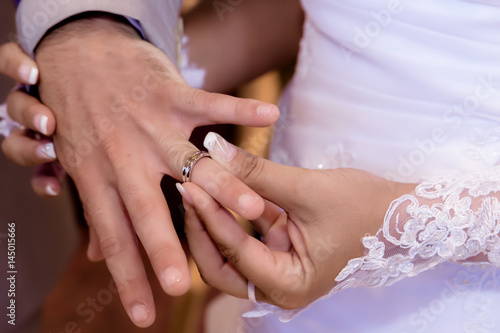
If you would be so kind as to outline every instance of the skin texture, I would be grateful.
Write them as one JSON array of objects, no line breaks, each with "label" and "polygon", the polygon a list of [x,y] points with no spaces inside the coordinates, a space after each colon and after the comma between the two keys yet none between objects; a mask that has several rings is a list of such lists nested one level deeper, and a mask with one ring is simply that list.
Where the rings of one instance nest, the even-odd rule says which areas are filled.
[{"label": "skin texture", "polygon": [[[40,70],[39,92],[42,102],[53,111],[57,122],[54,143],[60,163],[73,179],[77,187],[91,232],[91,241],[88,254],[94,260],[104,258],[118,286],[122,303],[137,326],[148,326],[154,321],[154,303],[139,253],[137,242],[141,242],[166,293],[179,296],[189,288],[189,273],[184,252],[175,233],[160,187],[161,178],[166,174],[179,179],[182,165],[188,156],[198,149],[187,140],[195,127],[215,123],[231,123],[255,126],[265,126],[274,123],[279,114],[275,106],[252,100],[244,100],[194,89],[186,84],[169,59],[158,49],[138,37],[134,29],[112,17],[102,16],[70,22],[47,35],[37,49],[36,60]],[[261,214],[264,204],[261,198],[211,160],[205,159],[198,164],[193,180],[231,208],[247,218],[254,218]],[[205,176],[215,173],[223,175],[216,179]]]},{"label": "skin texture", "polygon": [[[58,195],[65,170],[74,179],[84,206],[86,218],[90,228],[89,258],[93,260],[105,259],[117,283],[123,304],[137,326],[147,326],[154,321],[154,304],[138,252],[138,241],[142,243],[166,292],[175,296],[185,292],[190,284],[185,258],[170,221],[169,212],[158,185],[164,173],[180,179],[180,169],[186,158],[197,149],[187,141],[194,127],[214,123],[230,123],[251,126],[269,126],[278,118],[278,108],[260,102],[207,93],[187,86],[171,62],[158,49],[139,39],[135,30],[122,21],[111,16],[101,15],[66,23],[46,36],[37,49],[36,58],[41,74],[39,89],[43,103],[21,91],[12,92],[7,100],[9,116],[31,130],[42,133],[41,120],[44,116],[44,136],[20,129],[14,131],[2,146],[4,153],[12,160],[22,165],[40,165],[32,183],[35,192],[44,197]],[[200,8],[187,18],[187,33],[193,41],[193,57],[209,73],[207,81],[209,90],[222,91],[260,74],[282,62],[291,60],[297,51],[302,17],[298,1],[290,1],[285,11],[278,1],[256,1],[233,17],[229,26],[237,26],[246,13],[245,24],[238,29],[221,29],[220,21],[214,19],[215,12]],[[255,218],[262,212],[264,204],[261,198],[211,160],[201,160],[192,180],[233,210],[248,218]],[[21,54],[19,48],[11,45],[0,57],[7,75],[19,67],[12,60],[15,56],[36,66],[33,61]],[[238,48],[232,47],[231,63],[221,63],[219,44],[231,42],[233,47],[238,40]],[[53,141],[59,161],[42,155],[38,151]],[[235,31],[253,30],[254,36],[245,46]],[[211,51],[203,48],[206,31],[212,31]],[[275,31],[268,38],[262,39],[262,31]],[[257,15],[263,6],[267,6],[267,16]],[[255,25],[255,18],[260,18],[259,29],[250,29]],[[291,24],[295,29],[288,29],[283,39],[285,27]],[[254,57],[253,66],[248,66],[250,56]],[[134,319],[133,309],[140,310]],[[225,74],[215,79],[217,72]],[[268,20],[271,15],[278,20]]]},{"label": "skin texture", "polygon": [[349,260],[363,255],[363,248],[360,239],[368,233],[375,234],[383,223],[385,213],[391,202],[402,195],[413,191],[416,185],[392,182],[361,170],[347,169],[312,170],[280,165],[250,154],[229,144],[222,144],[233,152],[234,157],[229,161],[219,157],[211,150],[212,158],[252,188],[266,200],[266,206],[263,214],[253,222],[255,228],[263,237],[262,242],[248,235],[235,220],[232,214],[198,186],[192,183],[184,183],[180,191],[187,211],[185,229],[191,252],[205,281],[211,286],[236,297],[247,298],[247,281],[252,281],[256,287],[256,299],[287,309],[295,309],[306,305],[330,291],[335,285],[334,279]]},{"label": "skin texture", "polygon": [[[297,53],[302,30],[303,14],[299,1],[294,0],[268,0],[258,0],[242,3],[236,11],[220,13],[214,10],[212,1],[201,1],[199,5],[184,16],[185,34],[189,40],[188,48],[190,62],[206,71],[204,90],[216,92],[225,92],[236,88],[241,84],[281,65],[293,61]],[[42,197],[50,197],[59,195],[63,178],[65,173],[59,163],[46,163],[56,160],[36,153],[45,144],[52,141],[52,135],[56,127],[55,117],[51,111],[37,100],[21,91],[15,91],[10,94],[7,101],[10,117],[27,128],[40,133],[40,117],[47,117],[47,131],[41,140],[36,140],[31,134],[16,129],[4,142],[4,153],[11,160],[21,165],[40,165],[32,180],[32,185],[35,192]],[[37,66],[31,59],[24,55],[18,46],[6,44],[4,49],[16,52],[4,52],[1,58],[5,69],[17,75],[18,66],[15,59],[22,59],[32,66]],[[242,34],[248,38],[241,38]],[[224,20],[222,23],[220,14]]]}]

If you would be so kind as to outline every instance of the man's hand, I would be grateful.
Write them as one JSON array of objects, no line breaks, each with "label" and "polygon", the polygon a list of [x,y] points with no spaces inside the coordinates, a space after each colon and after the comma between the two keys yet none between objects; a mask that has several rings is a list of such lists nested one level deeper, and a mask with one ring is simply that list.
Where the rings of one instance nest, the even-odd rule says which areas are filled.
[{"label": "man's hand", "polygon": [[[153,323],[155,315],[153,299],[140,256],[137,237],[145,248],[156,274],[164,289],[169,295],[180,295],[189,288],[190,281],[186,258],[172,224],[169,212],[160,187],[160,181],[165,174],[180,179],[181,168],[187,157],[197,150],[188,140],[194,127],[215,123],[229,123],[253,126],[268,126],[278,118],[277,107],[262,102],[240,99],[193,89],[186,84],[170,60],[154,46],[140,39],[132,27],[109,16],[102,16],[70,22],[52,32],[40,44],[35,55],[40,69],[40,94],[42,101],[55,113],[57,124],[54,143],[58,158],[77,186],[91,232],[91,243],[88,256],[97,261],[103,255],[118,287],[123,305],[136,325],[144,327]],[[223,204],[248,219],[256,218],[264,210],[264,202],[258,195],[212,160],[203,158],[196,166],[192,180]]]}]

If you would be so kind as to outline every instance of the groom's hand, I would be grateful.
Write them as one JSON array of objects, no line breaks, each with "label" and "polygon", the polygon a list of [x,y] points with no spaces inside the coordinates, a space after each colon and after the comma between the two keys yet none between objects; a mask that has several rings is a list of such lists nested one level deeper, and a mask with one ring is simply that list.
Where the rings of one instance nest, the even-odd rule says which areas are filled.
[{"label": "groom's hand", "polygon": [[[35,57],[40,69],[40,95],[42,100],[55,114],[57,126],[54,138],[55,149],[62,165],[73,179],[79,192],[94,243],[98,242],[108,267],[116,282],[123,305],[136,325],[145,327],[153,323],[155,315],[153,299],[141,259],[137,239],[142,243],[165,293],[179,295],[187,291],[190,281],[186,258],[172,224],[168,208],[160,187],[160,181],[165,174],[181,180],[181,169],[187,157],[197,150],[188,140],[194,127],[216,123],[229,123],[253,126],[268,126],[279,117],[276,106],[253,100],[244,100],[190,88],[181,77],[173,64],[159,49],[140,39],[135,30],[125,22],[104,15],[68,23],[48,34],[38,47]],[[203,158],[196,166],[192,179],[217,200],[245,218],[252,219],[262,214],[264,202],[258,195],[212,160]],[[89,250],[89,258],[99,259],[100,252]]]}]

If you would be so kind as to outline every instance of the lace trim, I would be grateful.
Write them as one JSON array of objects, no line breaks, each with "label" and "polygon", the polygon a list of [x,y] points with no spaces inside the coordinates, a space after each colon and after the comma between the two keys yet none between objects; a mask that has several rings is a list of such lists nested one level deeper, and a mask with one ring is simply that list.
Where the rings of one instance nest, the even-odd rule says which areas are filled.
[{"label": "lace trim", "polygon": [[[362,240],[365,250],[365,257],[351,259],[335,279],[337,284],[328,294],[319,299],[324,299],[345,288],[388,286],[406,277],[411,277],[446,261],[482,264],[486,263],[500,266],[500,186],[500,165],[485,171],[463,175],[452,173],[431,179],[417,186],[414,195],[405,195],[392,202],[386,214],[383,226],[375,236],[366,235]],[[270,305],[259,303],[257,310],[244,314],[248,317],[278,313],[281,321],[287,322],[309,307],[288,311]]]}]

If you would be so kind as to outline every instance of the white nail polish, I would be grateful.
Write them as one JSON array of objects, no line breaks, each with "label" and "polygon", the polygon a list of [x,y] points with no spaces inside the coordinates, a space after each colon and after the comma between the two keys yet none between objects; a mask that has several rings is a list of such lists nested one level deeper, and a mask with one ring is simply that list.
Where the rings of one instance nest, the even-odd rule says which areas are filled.
[{"label": "white nail polish", "polygon": [[48,195],[53,196],[57,196],[57,195],[56,191],[51,187],[53,186],[48,185],[45,187],[45,191]]},{"label": "white nail polish", "polygon": [[48,121],[48,117],[44,115],[41,118],[40,122],[40,126],[41,132],[42,134],[47,135],[48,132],[47,127]]},{"label": "white nail polish", "polygon": [[38,147],[37,149],[37,153],[39,157],[46,159],[56,159],[56,155],[53,143],[49,142],[51,143],[45,143],[47,144]]},{"label": "white nail polish", "polygon": [[48,123],[48,117],[44,115],[38,114],[34,117],[34,122],[35,126],[42,134],[47,135],[48,131],[47,127]]},{"label": "white nail polish", "polygon": [[27,83],[31,85],[37,84],[39,72],[37,68],[29,65],[21,65],[19,69],[19,73],[22,79]]},{"label": "white nail polish", "polygon": [[28,82],[31,85],[35,85],[37,83],[38,79],[39,72],[37,68],[33,67],[32,66],[29,77]]},{"label": "white nail polish", "polygon": [[226,140],[216,133],[210,131],[205,138],[204,142],[204,146],[210,153],[212,157],[217,157],[228,162],[233,159],[237,152],[236,147],[226,141]]}]

